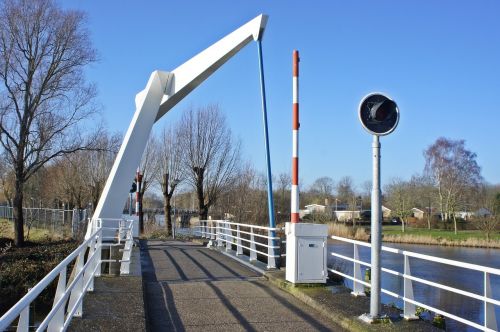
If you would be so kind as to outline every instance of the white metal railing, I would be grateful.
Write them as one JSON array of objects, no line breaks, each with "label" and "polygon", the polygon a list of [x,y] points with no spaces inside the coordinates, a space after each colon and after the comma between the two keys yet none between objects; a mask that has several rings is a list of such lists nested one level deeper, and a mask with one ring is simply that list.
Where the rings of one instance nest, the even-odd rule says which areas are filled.
[{"label": "white metal railing", "polygon": [[249,261],[257,261],[257,254],[262,255],[267,257],[267,268],[272,269],[277,267],[276,261],[280,256],[280,237],[275,234],[283,228],[276,228],[231,222],[226,220],[201,220],[195,227],[195,233],[202,237],[210,240],[210,245],[221,247],[225,247],[225,251],[231,251],[234,244],[236,247],[236,255],[243,255],[245,248],[249,253]]},{"label": "white metal railing", "polygon": [[[417,306],[465,324],[483,331],[498,331],[497,323],[495,313],[495,306],[500,306],[500,301],[493,298],[490,280],[490,275],[500,276],[500,269],[493,268],[437,257],[394,248],[390,247],[382,246],[382,252],[386,252],[401,255],[403,256],[403,273],[397,271],[382,267],[381,271],[388,274],[403,278],[403,295],[382,288],[381,292],[395,298],[402,300],[404,305],[403,309],[404,311],[403,315],[407,319],[417,318],[416,311]],[[432,306],[415,300],[413,294],[413,282],[415,282],[468,297],[474,299],[482,301],[484,306],[484,325],[482,325]],[[483,294],[478,294],[417,277],[411,274],[410,263],[410,257],[426,261],[477,271],[483,273]],[[364,286],[371,287],[370,283],[362,280],[361,266],[371,267],[370,263],[362,261],[359,256],[359,247],[371,247],[370,243],[363,242],[336,236],[331,236],[332,239],[353,244],[353,258],[333,252],[329,253],[333,256],[353,263],[353,276],[333,269],[327,269],[331,272],[353,281],[353,295],[364,295]]]},{"label": "white metal railing", "polygon": [[[94,278],[101,275],[101,263],[106,262],[120,262],[120,275],[129,274],[131,253],[133,242],[133,222],[129,220],[117,220],[120,227],[102,227],[102,223],[106,219],[97,219],[89,221],[86,238],[82,244],[69,255],[40,281],[19,301],[6,313],[0,319],[0,331],[4,331],[19,317],[17,325],[17,331],[28,331],[30,327],[30,304],[58,277],[56,290],[52,308],[35,331],[63,331],[67,329],[73,317],[82,317],[83,298],[87,292],[94,290]],[[102,248],[124,245],[122,259],[102,259]],[[106,238],[102,235],[105,230],[117,233],[114,239]],[[67,274],[68,266],[74,262],[73,268],[68,281]]]},{"label": "white metal railing", "polygon": [[[101,230],[97,230],[86,240],[50,272],[37,284],[18,302],[6,313],[0,319],[0,331],[6,330],[18,316],[17,331],[29,331],[30,305],[50,283],[58,277],[57,288],[55,294],[52,308],[48,314],[37,329],[37,331],[42,331],[46,329],[49,331],[58,331],[65,330],[74,316],[81,317],[82,313],[82,300],[85,293],[93,290],[94,282],[94,277],[100,275],[101,249]],[[74,261],[73,269],[67,283],[67,266]]]}]

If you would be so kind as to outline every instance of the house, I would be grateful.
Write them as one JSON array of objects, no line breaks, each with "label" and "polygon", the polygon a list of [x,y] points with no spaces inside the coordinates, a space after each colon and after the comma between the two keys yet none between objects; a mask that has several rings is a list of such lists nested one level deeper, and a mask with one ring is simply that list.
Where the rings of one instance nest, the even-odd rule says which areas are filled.
[{"label": "house", "polygon": [[469,220],[475,214],[471,211],[457,211],[459,212],[455,212],[454,215],[456,218],[460,218],[465,220]]},{"label": "house", "polygon": [[315,204],[308,204],[310,205],[306,205],[305,208],[307,210],[311,213],[316,212],[322,213],[326,211],[326,207],[325,205]]},{"label": "house", "polygon": [[420,220],[424,219],[425,213],[426,215],[425,211],[422,210],[418,208],[412,208],[411,211],[412,217],[416,218],[416,219]]},{"label": "house", "polygon": [[381,208],[382,212],[382,217],[383,219],[387,219],[390,218],[392,211],[392,210],[388,208],[383,205],[382,206]]},{"label": "house", "polygon": [[325,205],[315,204],[310,204],[305,206],[305,209],[303,209],[299,210],[299,217],[301,218],[312,213],[323,213],[327,212],[326,206]]},{"label": "house", "polygon": [[473,215],[477,217],[490,217],[492,215],[491,211],[486,208],[481,208],[476,211]]},{"label": "house", "polygon": [[357,210],[353,211],[345,210],[341,211],[334,211],[333,214],[334,218],[339,221],[346,221],[354,219],[360,219],[361,215],[361,211]]}]

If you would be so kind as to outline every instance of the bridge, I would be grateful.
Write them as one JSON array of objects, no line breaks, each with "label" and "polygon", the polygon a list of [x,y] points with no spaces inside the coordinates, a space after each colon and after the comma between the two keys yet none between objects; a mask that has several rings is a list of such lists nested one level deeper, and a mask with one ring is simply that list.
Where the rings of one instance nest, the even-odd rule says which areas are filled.
[{"label": "bridge", "polygon": [[[0,318],[0,330],[75,331],[178,331],[197,330],[232,331],[236,330],[255,331],[337,331],[341,330],[394,331],[432,331],[435,327],[419,318],[420,311],[427,311],[471,328],[486,331],[498,331],[497,314],[500,303],[494,296],[500,269],[493,268],[387,247],[381,247],[382,253],[399,256],[401,264],[397,266],[372,265],[362,254],[372,244],[338,237],[328,239],[346,243],[351,249],[349,255],[328,249],[326,226],[322,225],[288,223],[285,229],[274,226],[268,143],[266,143],[268,162],[269,227],[237,223],[226,220],[203,220],[182,231],[187,240],[197,239],[202,242],[178,241],[145,241],[134,238],[137,228],[132,221],[119,218],[131,175],[139,162],[153,124],[253,39],[258,42],[261,71],[264,121],[266,117],[262,64],[262,52],[260,43],[267,20],[266,16],[260,15],[171,72],[153,71],[145,89],[136,96],[136,110],[93,216],[89,221],[85,238],[82,244],[27,293],[22,299]],[[480,291],[472,291],[422,276],[412,268],[417,260],[425,270],[440,264],[462,271],[473,271],[480,276]],[[423,292],[415,293],[423,287],[430,292],[449,292],[480,303],[479,317],[472,318],[428,302]],[[397,280],[398,289],[376,286],[372,293],[383,293],[400,305],[381,307],[383,316],[375,315],[369,323],[360,319],[374,307],[365,295],[372,290],[368,272],[371,268]],[[44,316],[34,320],[30,305],[52,282],[57,284],[52,307]],[[295,180],[295,194],[292,205],[298,208],[298,188]],[[326,267],[327,261],[341,260],[343,265]],[[349,288],[332,282],[335,278],[347,281]]]},{"label": "bridge", "polygon": [[[28,331],[34,327],[40,331],[121,331],[125,330],[144,331],[174,331],[203,330],[232,331],[236,330],[255,331],[294,330],[321,331],[359,330],[364,331],[431,331],[437,329],[422,319],[408,319],[410,314],[416,315],[412,303],[436,312],[449,319],[479,330],[497,331],[495,311],[499,302],[493,298],[488,276],[500,276],[500,270],[384,247],[383,249],[402,256],[403,269],[383,267],[383,273],[397,275],[401,280],[402,287],[398,290],[382,288],[382,292],[403,301],[400,307],[384,305],[382,309],[388,320],[379,324],[367,324],[358,318],[370,308],[369,298],[361,294],[371,287],[358,270],[371,264],[360,258],[360,247],[370,247],[369,243],[334,237],[331,240],[346,241],[354,247],[351,257],[329,250],[329,256],[339,257],[352,263],[350,271],[329,266],[330,280],[324,285],[294,285],[285,279],[286,267],[268,268],[272,261],[287,254],[281,244],[269,249],[269,240],[283,243],[282,229],[220,221],[201,221],[190,228],[178,230],[182,240],[134,240],[132,236],[133,223],[121,222],[113,240],[102,236],[103,228],[96,224],[94,233],[85,242],[63,261],[0,319],[0,330],[14,328],[18,331]],[[421,278],[417,273],[412,273],[408,263],[409,257],[482,273],[486,276],[483,295]],[[413,296],[413,291],[420,286],[413,283],[430,287],[439,292],[444,290],[482,301],[484,308],[482,319],[474,320],[456,315]],[[51,282],[58,282],[53,306],[46,316],[36,322],[30,311],[30,305]],[[335,273],[353,282],[348,289],[343,282],[334,282]],[[71,274],[65,274],[72,264]]]}]

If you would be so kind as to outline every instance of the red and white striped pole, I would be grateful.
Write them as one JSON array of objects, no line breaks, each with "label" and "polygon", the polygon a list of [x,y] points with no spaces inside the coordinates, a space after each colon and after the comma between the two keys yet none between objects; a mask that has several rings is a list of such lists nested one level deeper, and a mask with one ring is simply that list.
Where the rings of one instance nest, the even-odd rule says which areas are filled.
[{"label": "red and white striped pole", "polygon": [[299,52],[296,50],[293,51],[293,121],[292,125],[293,139],[292,166],[292,177],[291,200],[291,222],[296,223],[300,222],[299,213],[299,198],[298,175],[298,143],[299,117],[298,88],[299,64]]},{"label": "red and white striped pole", "polygon": [[136,187],[136,215],[139,216],[139,212],[140,196],[141,184],[142,176],[141,176],[139,168],[137,168],[136,175],[136,182],[137,186]]}]

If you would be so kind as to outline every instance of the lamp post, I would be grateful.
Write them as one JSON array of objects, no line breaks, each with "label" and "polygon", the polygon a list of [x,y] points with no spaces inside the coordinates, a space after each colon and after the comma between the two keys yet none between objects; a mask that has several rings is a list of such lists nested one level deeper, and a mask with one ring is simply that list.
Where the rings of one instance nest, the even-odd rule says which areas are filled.
[{"label": "lamp post", "polygon": [[399,121],[399,110],[396,103],[391,99],[384,95],[377,93],[372,93],[363,98],[359,106],[359,119],[362,125],[369,133],[373,135],[372,149],[373,169],[373,175],[371,199],[371,279],[370,306],[370,313],[360,316],[364,320],[370,322],[378,321],[381,317],[381,307],[380,303],[381,287],[380,277],[381,273],[381,210],[380,161],[380,146],[379,136],[389,135],[396,127]]}]

